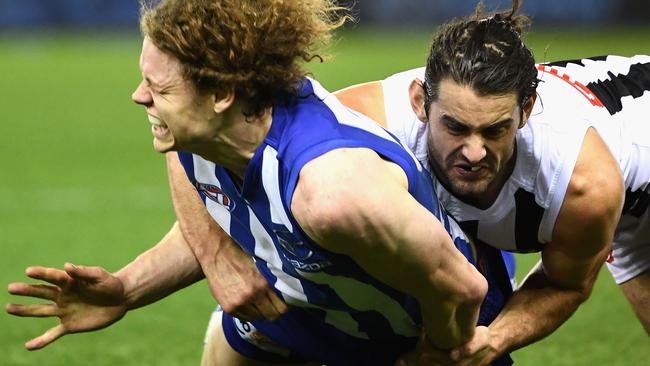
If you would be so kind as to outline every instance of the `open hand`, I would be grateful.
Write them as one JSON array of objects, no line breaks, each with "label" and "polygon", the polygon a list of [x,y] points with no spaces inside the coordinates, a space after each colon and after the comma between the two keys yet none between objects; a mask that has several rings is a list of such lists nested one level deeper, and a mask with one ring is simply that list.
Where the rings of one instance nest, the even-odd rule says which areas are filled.
[{"label": "open hand", "polygon": [[122,318],[128,309],[126,301],[122,282],[117,278],[100,267],[81,267],[66,263],[63,270],[54,268],[38,267],[28,267],[25,274],[31,278],[44,281],[49,284],[10,283],[8,287],[9,294],[38,298],[48,300],[53,303],[28,305],[24,304],[7,304],[5,308],[8,313],[23,317],[59,317],[60,323],[24,345],[29,350],[41,349],[65,334],[92,331],[106,327]]}]

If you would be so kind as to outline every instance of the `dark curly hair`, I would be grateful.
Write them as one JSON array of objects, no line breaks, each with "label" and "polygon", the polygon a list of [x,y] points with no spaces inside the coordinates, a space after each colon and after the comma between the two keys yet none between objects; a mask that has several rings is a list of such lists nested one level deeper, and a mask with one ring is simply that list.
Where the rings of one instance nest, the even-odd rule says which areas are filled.
[{"label": "dark curly hair", "polygon": [[296,93],[299,83],[306,75],[298,60],[310,61],[315,58],[322,59],[321,55],[314,53],[316,49],[327,44],[334,30],[350,19],[345,8],[336,6],[332,0],[163,0],[152,6],[142,0],[141,31],[160,49],[179,59],[182,65],[183,76],[194,84],[199,92],[221,93],[231,91],[245,102],[244,113],[248,116],[260,116],[264,110]]},{"label": "dark curly hair", "polygon": [[511,10],[483,15],[483,4],[479,3],[473,16],[457,19],[443,25],[433,37],[425,73],[425,107],[428,114],[431,102],[437,100],[439,91],[439,84],[442,79],[449,78],[462,85],[467,85],[483,95],[506,94],[512,92],[517,92],[519,107],[523,106],[535,92],[539,82],[533,54],[523,42],[521,36],[524,30],[530,23],[530,19],[524,15],[516,15],[522,3],[518,0],[513,0]]}]

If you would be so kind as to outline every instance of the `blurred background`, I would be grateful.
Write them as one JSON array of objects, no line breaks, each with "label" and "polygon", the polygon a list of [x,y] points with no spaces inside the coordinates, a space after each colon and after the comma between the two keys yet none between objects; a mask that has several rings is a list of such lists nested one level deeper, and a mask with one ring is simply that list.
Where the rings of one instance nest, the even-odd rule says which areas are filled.
[{"label": "blurred background", "polygon": [[[137,0],[0,0],[0,280],[4,285],[14,281],[27,281],[23,269],[30,265],[62,266],[64,262],[102,266],[114,272],[158,241],[174,222],[165,173],[164,158],[151,149],[150,126],[143,111],[130,101],[130,94],[140,80],[138,62],[141,40],[138,28],[138,4]],[[55,319],[20,319],[0,312],[0,365],[197,365],[200,358],[204,330],[215,303],[203,282],[146,308],[129,313],[123,320],[105,330],[88,334],[67,336],[39,352],[25,352],[23,343],[57,323]],[[430,36],[443,20],[472,13],[475,1],[441,0],[357,0],[353,7],[358,20],[339,33],[324,63],[309,63],[306,68],[330,90],[380,78],[424,64]],[[647,0],[530,0],[524,4],[524,12],[532,16],[533,24],[525,39],[540,62],[615,53],[625,55],[650,54],[650,5]],[[650,357],[649,341],[607,271],[603,271],[590,300],[558,331],[546,339],[513,354],[517,365],[646,365]],[[534,254],[518,256],[518,276],[520,280],[538,257]],[[30,301],[0,292],[0,303]],[[508,1],[484,1],[488,10],[510,5]]]},{"label": "blurred background", "polygon": [[[137,16],[138,0],[0,0],[0,27],[22,28],[27,27],[117,27],[132,28]],[[524,3],[523,10],[534,18],[540,23],[592,25],[646,23],[650,20],[650,7],[647,0],[555,0],[535,1],[531,0]],[[425,25],[461,15],[467,14],[475,8],[475,1],[441,0],[340,0],[339,3],[354,6],[357,10],[363,25],[383,26],[389,24],[400,27],[421,24]],[[507,0],[484,0],[484,4],[489,8],[507,5]]]}]

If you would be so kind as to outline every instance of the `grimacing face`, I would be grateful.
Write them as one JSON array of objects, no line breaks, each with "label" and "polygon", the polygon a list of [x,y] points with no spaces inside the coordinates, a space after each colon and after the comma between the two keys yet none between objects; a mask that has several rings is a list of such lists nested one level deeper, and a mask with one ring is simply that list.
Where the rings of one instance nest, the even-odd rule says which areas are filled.
[{"label": "grimacing face", "polygon": [[485,206],[496,198],[514,163],[515,135],[522,118],[521,108],[517,104],[517,96],[515,92],[502,95],[479,95],[469,86],[458,84],[450,79],[443,79],[440,83],[438,100],[432,102],[428,113],[429,127],[428,149],[431,168],[444,186],[458,198],[469,203]]},{"label": "grimacing face", "polygon": [[214,111],[214,96],[198,94],[193,85],[182,77],[180,61],[157,48],[148,37],[145,37],[140,58],[140,67],[143,79],[133,93],[132,98],[134,102],[145,107],[152,130],[154,148],[160,152],[182,149],[188,151],[193,151],[195,147],[203,141],[210,140],[216,133],[215,129],[218,124],[213,120],[217,117]]}]

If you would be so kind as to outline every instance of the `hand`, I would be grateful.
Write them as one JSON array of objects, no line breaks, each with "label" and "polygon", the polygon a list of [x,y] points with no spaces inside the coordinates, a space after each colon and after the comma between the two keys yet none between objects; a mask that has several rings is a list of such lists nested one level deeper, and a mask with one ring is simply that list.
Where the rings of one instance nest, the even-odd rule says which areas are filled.
[{"label": "hand", "polygon": [[440,365],[461,366],[486,366],[498,356],[497,352],[490,344],[490,328],[483,326],[477,326],[473,338],[464,344],[447,351],[436,349],[426,339],[424,333],[421,337],[415,349],[403,355],[396,361],[395,366],[417,366],[421,365],[434,366]]},{"label": "hand", "polygon": [[440,366],[453,365],[453,361],[452,361],[448,351],[439,350],[434,348],[429,340],[428,340],[424,331],[423,330],[414,349],[404,354],[398,358],[394,364],[394,366]]},{"label": "hand", "polygon": [[473,338],[464,344],[453,349],[449,353],[454,365],[459,366],[481,366],[488,365],[499,355],[497,350],[490,344],[491,338],[490,328],[483,326],[478,326],[475,331]]},{"label": "hand", "polygon": [[36,267],[30,267],[26,269],[26,275],[31,278],[48,282],[49,284],[10,283],[8,287],[8,292],[14,295],[33,297],[52,301],[54,303],[29,305],[21,304],[7,304],[5,308],[8,313],[23,317],[59,317],[60,323],[24,345],[29,350],[35,350],[45,347],[65,334],[97,330],[108,326],[122,318],[128,309],[123,286],[120,280],[100,267],[81,267],[66,263],[63,270],[54,268]]},{"label": "hand", "polygon": [[274,320],[289,310],[285,302],[276,295],[265,278],[260,274],[252,258],[245,253],[233,243],[224,244],[223,250],[219,251],[218,255],[213,256],[211,263],[201,263],[205,275],[212,293],[224,311],[244,321],[263,320]]}]

